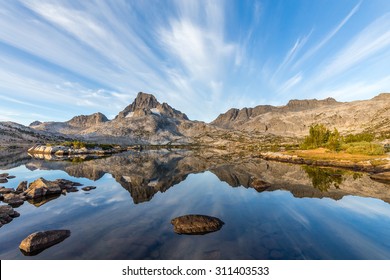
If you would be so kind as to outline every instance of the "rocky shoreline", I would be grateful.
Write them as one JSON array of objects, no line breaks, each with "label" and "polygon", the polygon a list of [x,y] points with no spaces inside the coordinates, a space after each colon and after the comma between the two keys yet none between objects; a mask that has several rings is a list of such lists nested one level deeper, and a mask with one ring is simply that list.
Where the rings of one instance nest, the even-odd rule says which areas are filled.
[{"label": "rocky shoreline", "polygon": [[333,167],[338,168],[349,169],[355,171],[359,171],[371,173],[379,173],[386,172],[390,171],[390,162],[389,159],[387,164],[379,165],[372,164],[371,161],[365,161],[355,162],[347,160],[339,160],[341,161],[320,159],[321,160],[308,159],[294,155],[288,155],[278,152],[264,152],[266,153],[261,153],[257,156],[263,159],[288,163],[309,165],[323,167]]},{"label": "rocky shoreline", "polygon": [[119,146],[108,149],[103,149],[99,147],[89,148],[80,148],[78,149],[70,147],[64,146],[57,146],[39,145],[35,145],[28,149],[28,153],[32,155],[37,154],[44,154],[60,156],[69,155],[88,155],[92,154],[97,155],[108,155],[121,152],[128,150]]}]

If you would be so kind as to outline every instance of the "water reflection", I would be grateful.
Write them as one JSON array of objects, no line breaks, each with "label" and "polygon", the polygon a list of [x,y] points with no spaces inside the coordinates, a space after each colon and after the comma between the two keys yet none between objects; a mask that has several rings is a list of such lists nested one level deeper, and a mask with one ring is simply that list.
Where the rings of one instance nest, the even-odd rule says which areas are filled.
[{"label": "water reflection", "polygon": [[[49,259],[363,259],[367,258],[376,259],[390,258],[390,188],[385,184],[371,180],[367,174],[342,170],[314,168],[248,158],[228,158],[217,153],[161,150],[140,152],[131,151],[109,157],[83,161],[68,161],[32,159],[22,162],[22,167],[3,170],[17,176],[16,180],[34,180],[40,176],[51,180],[63,178],[98,187],[90,192],[80,191],[71,195],[61,196],[49,203],[43,203],[37,208],[27,202],[17,210],[22,215],[0,229],[0,258],[5,259],[25,258],[16,247],[28,235],[36,231],[66,228],[72,231],[72,237],[32,258]],[[173,218],[195,214],[217,217],[225,223],[218,231],[204,235],[177,235],[170,224]]]},{"label": "water reflection", "polygon": [[[303,170],[307,173],[308,177],[312,180],[313,187],[323,192],[327,192],[331,186],[336,187],[334,188],[339,189],[340,184],[342,184],[343,180],[343,175],[345,175],[346,171],[338,169],[328,168],[321,168],[313,166],[302,166]],[[353,178],[357,178],[356,176]]]},{"label": "water reflection", "polygon": [[30,170],[62,170],[73,177],[90,179],[94,181],[101,179],[105,174],[110,174],[122,187],[128,191],[135,204],[150,201],[156,193],[163,192],[185,180],[189,174],[195,174],[209,171],[213,173],[222,181],[233,187],[239,187],[252,188],[259,192],[265,191],[286,190],[290,192],[296,197],[311,197],[322,198],[326,197],[338,200],[347,195],[377,198],[390,203],[390,188],[381,182],[371,180],[367,174],[338,169],[295,165],[257,159],[248,159],[232,163],[226,161],[226,157],[216,155],[212,156],[188,151],[177,151],[159,150],[157,151],[131,151],[107,157],[94,159],[88,158],[73,158],[66,160],[44,160],[32,159],[24,165]]}]

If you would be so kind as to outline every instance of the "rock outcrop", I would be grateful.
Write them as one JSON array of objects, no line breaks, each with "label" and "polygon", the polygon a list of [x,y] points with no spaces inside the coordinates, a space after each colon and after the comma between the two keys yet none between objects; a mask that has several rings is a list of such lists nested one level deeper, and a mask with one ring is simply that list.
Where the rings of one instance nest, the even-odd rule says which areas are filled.
[{"label": "rock outcrop", "polygon": [[35,255],[52,246],[61,242],[70,236],[71,232],[68,230],[49,230],[51,231],[36,232],[31,234],[22,241],[19,246],[20,250],[26,255]]},{"label": "rock outcrop", "polygon": [[217,231],[221,229],[224,224],[219,218],[203,215],[187,215],[178,217],[171,220],[171,223],[174,227],[174,231],[179,234],[200,235],[209,233]]}]

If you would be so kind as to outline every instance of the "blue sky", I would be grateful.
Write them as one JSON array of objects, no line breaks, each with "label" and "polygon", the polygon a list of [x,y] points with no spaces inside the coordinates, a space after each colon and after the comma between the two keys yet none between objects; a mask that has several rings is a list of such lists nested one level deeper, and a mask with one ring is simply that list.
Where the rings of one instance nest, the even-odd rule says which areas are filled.
[{"label": "blue sky", "polygon": [[189,0],[163,1],[156,0],[78,1],[0,0],[0,120],[28,124],[34,120],[49,121],[65,121],[76,115],[101,112],[112,118],[132,101],[139,91],[154,94],[160,102],[166,102],[188,115],[190,119],[210,121],[229,108],[251,107],[262,104],[283,105],[292,99],[333,97],[340,101],[368,99],[382,92],[390,92],[390,0],[357,1],[347,0],[233,1],[193,1]]}]

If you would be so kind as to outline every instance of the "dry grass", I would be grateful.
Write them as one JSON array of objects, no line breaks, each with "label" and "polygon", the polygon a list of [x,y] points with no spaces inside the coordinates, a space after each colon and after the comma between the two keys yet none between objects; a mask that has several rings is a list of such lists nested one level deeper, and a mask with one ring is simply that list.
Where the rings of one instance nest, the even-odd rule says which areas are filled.
[{"label": "dry grass", "polygon": [[377,160],[384,164],[388,160],[384,160],[389,156],[387,155],[371,155],[351,154],[344,152],[334,152],[324,148],[317,148],[319,149],[307,150],[299,150],[287,151],[283,154],[294,155],[307,159],[316,160],[325,160],[346,161],[359,162]]}]

